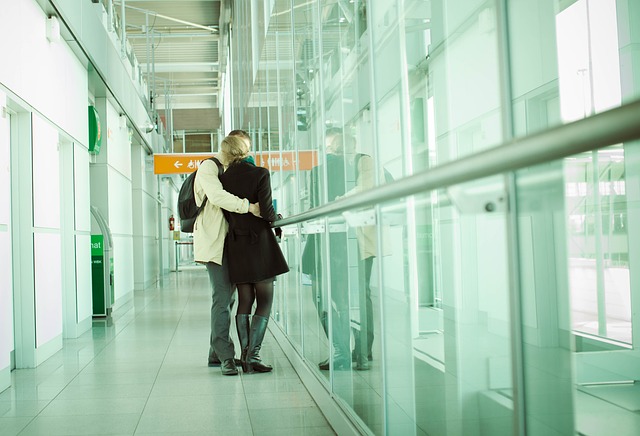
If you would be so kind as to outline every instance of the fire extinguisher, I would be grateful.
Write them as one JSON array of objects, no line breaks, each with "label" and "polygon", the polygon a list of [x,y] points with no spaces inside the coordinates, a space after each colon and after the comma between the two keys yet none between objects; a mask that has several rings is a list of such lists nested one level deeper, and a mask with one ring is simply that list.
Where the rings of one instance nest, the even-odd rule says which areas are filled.
[{"label": "fire extinguisher", "polygon": [[169,229],[170,231],[174,231],[175,220],[173,215],[171,215],[169,219]]}]

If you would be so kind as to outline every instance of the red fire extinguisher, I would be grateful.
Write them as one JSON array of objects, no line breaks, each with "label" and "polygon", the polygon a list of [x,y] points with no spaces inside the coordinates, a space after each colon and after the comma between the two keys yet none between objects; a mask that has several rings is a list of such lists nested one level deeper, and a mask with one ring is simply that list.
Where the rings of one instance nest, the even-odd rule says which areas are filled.
[{"label": "red fire extinguisher", "polygon": [[173,215],[171,215],[169,219],[169,229],[170,231],[174,231],[175,220]]}]

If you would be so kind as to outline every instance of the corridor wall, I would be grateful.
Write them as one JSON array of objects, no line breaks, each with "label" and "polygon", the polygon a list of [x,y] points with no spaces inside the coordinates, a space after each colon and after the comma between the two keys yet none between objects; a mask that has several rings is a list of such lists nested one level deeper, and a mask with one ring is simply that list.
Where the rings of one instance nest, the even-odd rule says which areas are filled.
[{"label": "corridor wall", "polygon": [[[10,211],[10,123],[10,116],[5,112],[0,118],[0,391],[10,385],[10,351],[13,347],[12,279],[11,256]],[[0,89],[0,107],[6,107],[6,96]]]},{"label": "corridor wall", "polygon": [[[4,186],[13,198],[2,196],[2,262],[5,270],[14,264],[13,275],[4,271],[2,275],[2,338],[0,342],[0,372],[4,373],[11,369],[11,353],[15,350],[15,365],[33,368],[61,348],[63,333],[63,319],[67,313],[63,308],[64,295],[81,295],[80,299],[73,298],[72,316],[70,323],[79,329],[72,329],[74,335],[86,330],[88,316],[83,298],[90,294],[90,288],[77,287],[75,277],[87,277],[90,273],[90,262],[75,262],[75,246],[64,253],[72,256],[72,268],[64,270],[62,241],[65,234],[74,235],[74,227],[61,220],[62,183],[60,170],[62,163],[61,147],[75,147],[79,158],[87,160],[86,147],[88,132],[86,114],[88,78],[85,68],[65,41],[49,41],[46,36],[47,17],[36,1],[16,2],[1,0],[0,39],[5,42],[0,47],[0,84],[2,120],[7,133],[2,141]],[[17,252],[10,247],[19,247],[19,259],[14,258]],[[19,304],[13,297],[16,292],[21,296]],[[20,324],[19,331],[14,330],[15,322]],[[18,314],[14,323],[14,305]],[[89,210],[78,213],[88,216]],[[76,182],[89,184],[87,179]],[[0,386],[6,387],[6,379]]]}]

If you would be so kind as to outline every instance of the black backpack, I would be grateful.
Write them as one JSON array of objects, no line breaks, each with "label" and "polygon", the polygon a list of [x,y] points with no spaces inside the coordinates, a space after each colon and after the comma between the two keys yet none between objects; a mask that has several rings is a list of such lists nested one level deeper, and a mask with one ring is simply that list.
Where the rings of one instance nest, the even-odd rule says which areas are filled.
[{"label": "black backpack", "polygon": [[[193,172],[184,180],[179,192],[177,204],[178,212],[181,222],[181,231],[185,233],[193,233],[195,221],[199,213],[205,206],[207,198],[205,197],[201,206],[198,207],[195,200],[194,185],[197,169]],[[223,173],[224,169],[222,165],[218,159],[214,157],[208,159],[213,160],[218,167],[218,176]]]}]

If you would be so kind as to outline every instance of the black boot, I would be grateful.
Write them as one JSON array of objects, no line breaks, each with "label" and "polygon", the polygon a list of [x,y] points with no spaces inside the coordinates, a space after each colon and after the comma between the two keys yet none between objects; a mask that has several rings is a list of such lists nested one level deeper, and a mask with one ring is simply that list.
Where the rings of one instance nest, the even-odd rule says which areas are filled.
[{"label": "black boot", "polygon": [[[350,356],[334,344],[333,365],[334,370],[348,370],[352,368]],[[330,363],[328,358],[326,361],[321,362],[318,366],[320,370],[330,370]]]},{"label": "black boot", "polygon": [[263,316],[253,315],[251,322],[251,327],[249,337],[249,343],[246,360],[246,367],[245,372],[251,373],[252,372],[269,372],[273,370],[272,366],[263,364],[260,358],[259,354],[266,330],[268,322],[268,318]]},{"label": "black boot", "polygon": [[323,311],[320,317],[320,321],[324,332],[327,337],[328,337],[328,312],[324,311]]},{"label": "black boot", "polygon": [[236,325],[241,351],[241,365],[244,372],[247,372],[246,362],[247,352],[249,344],[249,335],[250,327],[249,314],[237,314],[235,320],[236,318]]}]

